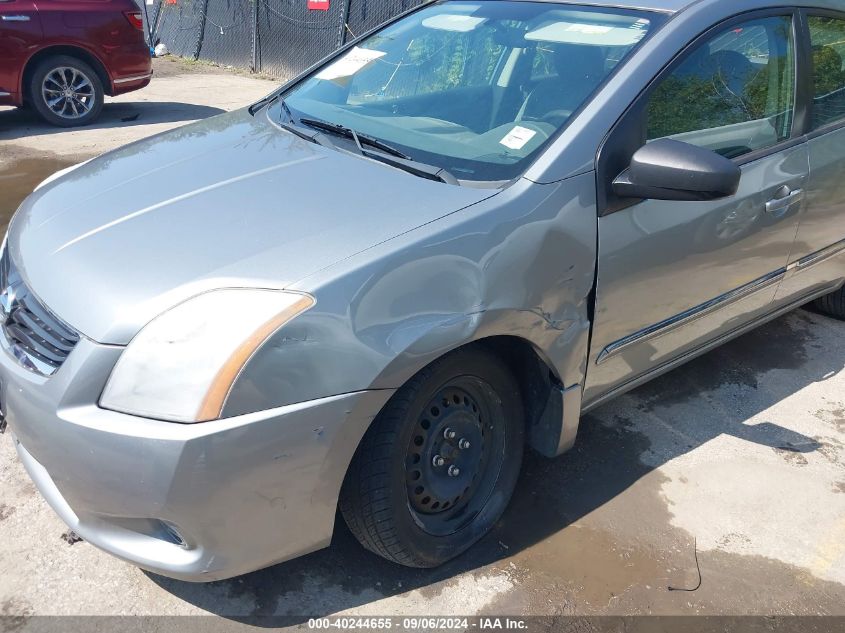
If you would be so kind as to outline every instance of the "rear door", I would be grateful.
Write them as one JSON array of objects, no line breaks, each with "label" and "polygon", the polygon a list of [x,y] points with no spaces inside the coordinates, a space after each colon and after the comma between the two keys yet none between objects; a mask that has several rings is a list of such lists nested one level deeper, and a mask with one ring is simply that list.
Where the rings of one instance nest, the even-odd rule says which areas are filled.
[{"label": "rear door", "polygon": [[31,0],[0,0],[0,99],[8,98],[17,103],[21,71],[25,62],[36,49],[42,37],[40,22],[35,3]]},{"label": "rear door", "polygon": [[808,125],[810,176],[807,188],[807,205],[802,211],[796,242],[790,261],[790,272],[778,292],[777,301],[781,303],[793,303],[837,285],[845,273],[845,13],[819,10],[811,10],[804,14],[809,49],[807,73],[812,97],[812,102]]},{"label": "rear door", "polygon": [[[794,238],[808,174],[808,149],[796,123],[797,13],[788,9],[748,14],[714,28],[686,49],[639,99],[605,143],[599,158],[599,248],[596,308],[584,404],[589,405],[728,336],[771,309],[777,286],[782,281]],[[614,198],[609,184],[629,163],[633,152],[648,141],[668,137],[711,149],[741,164],[742,178],[737,195],[712,202],[627,201]]]}]

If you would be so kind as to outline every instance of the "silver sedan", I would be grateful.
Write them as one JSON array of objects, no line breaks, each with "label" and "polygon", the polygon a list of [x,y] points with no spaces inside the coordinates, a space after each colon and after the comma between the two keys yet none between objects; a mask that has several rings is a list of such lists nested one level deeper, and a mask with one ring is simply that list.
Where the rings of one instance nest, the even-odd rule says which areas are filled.
[{"label": "silver sedan", "polygon": [[241,574],[328,546],[338,510],[363,546],[401,565],[438,566],[475,544],[499,518],[513,493],[525,446],[554,457],[574,445],[581,413],[757,325],[810,300],[832,315],[845,318],[845,15],[840,1],[726,0],[444,1],[425,4],[356,41],[254,105],[124,147],[50,178],[24,201],[11,223],[0,261],[0,406],[27,471],[54,510],[85,540],[136,565],[175,578],[204,582]]}]

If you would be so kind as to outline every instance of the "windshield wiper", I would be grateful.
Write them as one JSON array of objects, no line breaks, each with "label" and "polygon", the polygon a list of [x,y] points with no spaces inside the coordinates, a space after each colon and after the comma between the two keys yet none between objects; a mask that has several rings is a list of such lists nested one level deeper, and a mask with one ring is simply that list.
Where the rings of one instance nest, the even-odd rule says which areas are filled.
[{"label": "windshield wiper", "polygon": [[305,140],[331,148],[337,147],[322,133],[304,127],[296,122],[292,112],[283,98],[280,102],[281,107],[287,120],[279,120],[278,124],[285,130]]},{"label": "windshield wiper", "polygon": [[444,168],[424,163],[411,159],[406,159],[391,155],[378,151],[368,150],[361,148],[362,154],[373,159],[403,170],[414,175],[431,180],[435,180],[452,185],[460,185],[458,179]]},{"label": "windshield wiper", "polygon": [[[365,156],[406,171],[417,176],[454,185],[460,184],[452,174],[443,168],[423,163],[413,159],[399,150],[376,138],[360,133],[353,129],[342,125],[309,118],[301,118],[299,123],[315,128],[324,130],[354,140],[360,153]],[[381,151],[374,151],[366,149],[362,145],[367,145]]]},{"label": "windshield wiper", "polygon": [[266,105],[270,104],[277,99],[281,95],[277,94],[270,94],[258,101],[249,106],[248,110],[249,114],[254,116],[257,111]]},{"label": "windshield wiper", "polygon": [[302,124],[332,132],[345,137],[354,139],[359,146],[365,144],[389,154],[403,159],[410,160],[410,157],[399,150],[376,138],[358,132],[353,129],[342,125],[309,118],[301,118]]}]

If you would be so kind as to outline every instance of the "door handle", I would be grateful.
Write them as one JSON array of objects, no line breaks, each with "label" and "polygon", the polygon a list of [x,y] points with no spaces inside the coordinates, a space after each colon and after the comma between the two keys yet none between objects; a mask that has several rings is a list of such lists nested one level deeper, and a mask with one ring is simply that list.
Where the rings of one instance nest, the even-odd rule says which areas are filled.
[{"label": "door handle", "polygon": [[13,22],[26,22],[30,21],[30,17],[26,15],[2,15],[2,21]]},{"label": "door handle", "polygon": [[766,213],[775,213],[786,210],[796,204],[803,200],[805,193],[803,189],[790,190],[788,186],[783,185],[776,193],[775,197],[766,203],[765,207]]}]

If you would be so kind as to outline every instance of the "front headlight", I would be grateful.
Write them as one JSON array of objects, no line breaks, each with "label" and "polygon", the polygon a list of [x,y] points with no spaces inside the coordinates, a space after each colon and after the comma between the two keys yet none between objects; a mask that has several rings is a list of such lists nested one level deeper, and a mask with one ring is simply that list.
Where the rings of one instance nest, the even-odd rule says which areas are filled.
[{"label": "front headlight", "polygon": [[314,305],[314,299],[308,295],[284,291],[251,289],[222,289],[201,294],[178,305],[152,320],[135,336],[121,355],[111,374],[100,400],[100,407],[144,417],[181,422],[201,422],[220,418],[229,391],[242,368],[262,343],[284,324]]}]

